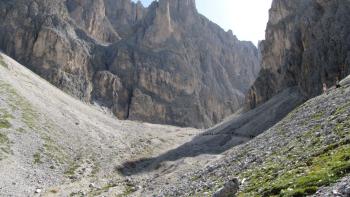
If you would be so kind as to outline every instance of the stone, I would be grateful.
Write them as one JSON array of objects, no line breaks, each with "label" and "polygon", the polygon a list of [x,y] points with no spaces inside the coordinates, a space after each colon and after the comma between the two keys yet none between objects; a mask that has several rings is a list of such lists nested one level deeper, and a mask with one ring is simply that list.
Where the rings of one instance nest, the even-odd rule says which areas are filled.
[{"label": "stone", "polygon": [[239,41],[232,31],[226,32],[197,12],[195,0],[162,0],[153,2],[147,9],[140,3],[135,3],[130,0],[56,0],[14,0],[0,2],[0,49],[62,90],[86,102],[95,103],[112,111],[118,119],[126,119],[200,128],[207,128],[219,122],[239,109],[244,101],[244,96],[255,79],[260,69],[257,48],[250,42]]},{"label": "stone", "polygon": [[237,191],[238,193],[239,187],[239,180],[236,178],[234,178],[226,182],[224,186],[220,189],[214,193],[212,197],[232,197],[236,196]]},{"label": "stone", "polygon": [[340,84],[342,87],[350,85],[350,76],[347,77],[340,81]]},{"label": "stone", "polygon": [[347,196],[350,196],[350,186],[347,186],[344,190],[344,194]]},{"label": "stone", "polygon": [[335,195],[339,195],[340,194],[337,190],[333,190],[332,193]]},{"label": "stone", "polygon": [[89,186],[89,188],[95,188],[96,187],[94,183],[90,183]]},{"label": "stone", "polygon": [[38,189],[35,190],[35,193],[39,194],[40,192],[41,194],[42,190],[38,188]]}]

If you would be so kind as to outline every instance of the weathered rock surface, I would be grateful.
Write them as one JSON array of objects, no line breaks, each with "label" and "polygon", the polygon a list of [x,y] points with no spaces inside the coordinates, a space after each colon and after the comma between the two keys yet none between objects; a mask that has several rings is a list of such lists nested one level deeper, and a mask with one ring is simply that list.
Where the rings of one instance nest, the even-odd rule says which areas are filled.
[{"label": "weathered rock surface", "polygon": [[194,0],[162,0],[153,3],[146,9],[139,3],[134,3],[129,0],[38,0],[20,0],[8,1],[0,1],[0,49],[28,67],[61,89],[85,101],[97,103],[112,110],[118,118],[197,127],[207,127],[219,122],[237,110],[243,102],[245,94],[255,79],[259,70],[257,49],[249,42],[241,42],[230,31],[226,32],[197,12]]},{"label": "weathered rock surface", "polygon": [[350,195],[350,177],[348,176],[346,177],[345,177],[340,180],[335,184],[333,184],[330,186],[323,187],[318,190],[313,196],[313,197],[322,196],[328,196],[345,197],[349,197]]},{"label": "weathered rock surface", "polygon": [[262,59],[262,69],[256,81],[250,91],[247,97],[247,101],[249,108],[253,108],[269,99],[274,95],[288,87],[294,86],[298,86],[303,93],[309,98],[317,95],[322,92],[322,83],[324,82],[329,86],[335,85],[336,77],[343,78],[349,74],[350,58],[350,2],[342,0],[329,1],[327,0],[274,0],[270,12],[270,17],[266,32],[266,40],[260,44]]},{"label": "weathered rock surface", "polygon": [[238,192],[239,188],[239,180],[236,178],[234,178],[226,182],[224,186],[216,192],[214,193],[212,197],[235,197],[237,192]]}]

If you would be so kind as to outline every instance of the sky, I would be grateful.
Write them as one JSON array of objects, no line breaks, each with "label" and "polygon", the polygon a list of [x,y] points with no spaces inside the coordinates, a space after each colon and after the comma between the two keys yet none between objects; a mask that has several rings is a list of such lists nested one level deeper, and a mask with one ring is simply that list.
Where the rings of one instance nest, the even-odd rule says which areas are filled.
[{"label": "sky", "polygon": [[[204,15],[210,20],[214,22],[220,26],[226,31],[231,29],[236,36],[241,40],[252,41],[256,46],[259,40],[263,40],[265,37],[265,32],[266,26],[268,19],[268,11],[271,6],[272,0],[196,0],[196,4],[198,12]],[[148,6],[153,0],[141,0],[144,6]]]}]

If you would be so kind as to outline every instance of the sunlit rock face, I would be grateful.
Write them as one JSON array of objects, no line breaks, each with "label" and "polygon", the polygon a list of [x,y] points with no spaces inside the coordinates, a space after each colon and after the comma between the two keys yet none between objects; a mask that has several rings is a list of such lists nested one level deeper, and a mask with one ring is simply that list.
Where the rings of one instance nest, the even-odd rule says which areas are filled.
[{"label": "sunlit rock face", "polygon": [[334,86],[337,77],[342,78],[349,74],[350,58],[350,1],[338,0],[331,1],[327,0],[274,0],[270,12],[270,17],[266,32],[266,40],[260,44],[262,59],[262,69],[258,78],[249,92],[247,99],[248,107],[253,108],[266,101],[270,98],[288,87],[297,86],[304,93],[306,97],[312,97],[322,92],[322,83],[325,82],[329,86]]},{"label": "sunlit rock face", "polygon": [[140,3],[134,3],[128,0],[6,0],[0,2],[0,49],[13,57],[64,91],[85,101],[95,103],[108,108],[119,118],[183,126],[208,127],[220,121],[240,108],[244,100],[244,96],[255,79],[259,70],[258,51],[252,43],[239,41],[230,31],[226,32],[197,12],[194,0],[162,0],[152,3],[147,9]]}]

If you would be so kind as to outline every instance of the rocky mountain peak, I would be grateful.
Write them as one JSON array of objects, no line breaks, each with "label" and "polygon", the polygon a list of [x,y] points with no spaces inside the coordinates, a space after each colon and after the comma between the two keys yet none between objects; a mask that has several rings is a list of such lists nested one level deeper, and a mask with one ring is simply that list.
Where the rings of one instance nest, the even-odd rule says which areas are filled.
[{"label": "rocky mountain peak", "polygon": [[[120,119],[128,119],[184,126],[201,127],[209,127],[235,112],[243,104],[244,95],[254,80],[259,69],[257,49],[253,44],[239,41],[236,37],[222,29],[197,12],[194,0],[161,0],[154,2],[147,8],[130,0],[63,0],[59,1],[45,0],[16,0],[9,2],[0,0],[0,49],[28,67],[41,76],[66,92],[83,100],[108,108]],[[34,5],[33,10],[29,16],[27,9]]]},{"label": "rocky mountain peak", "polygon": [[169,4],[172,9],[177,10],[196,10],[196,5],[195,0],[160,0],[157,2],[160,6],[164,4]]},{"label": "rocky mountain peak", "polygon": [[151,9],[155,9],[159,15],[160,14],[166,20],[170,19],[174,21],[175,22],[182,23],[194,20],[192,19],[198,15],[196,8],[195,0],[160,0],[157,2],[155,1],[150,7]]}]

